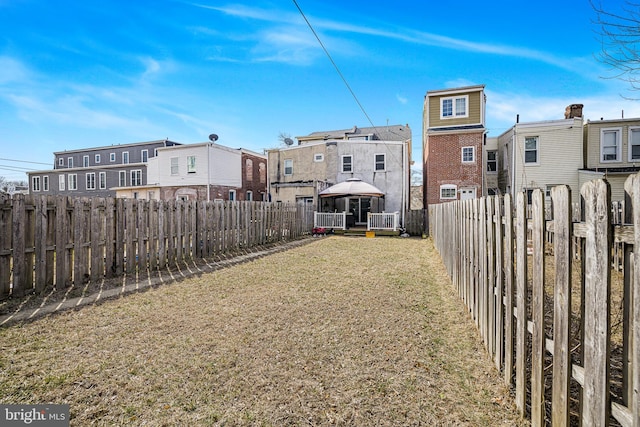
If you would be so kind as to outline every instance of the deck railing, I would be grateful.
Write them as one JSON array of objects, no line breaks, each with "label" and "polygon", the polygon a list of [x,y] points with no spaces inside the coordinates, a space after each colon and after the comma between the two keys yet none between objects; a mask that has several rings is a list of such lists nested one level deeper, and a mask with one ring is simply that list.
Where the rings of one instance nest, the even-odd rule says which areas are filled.
[{"label": "deck railing", "polygon": [[314,228],[340,229],[345,230],[346,228],[346,212],[327,213],[323,212],[314,212]]},{"label": "deck railing", "polygon": [[394,231],[398,230],[399,226],[399,212],[395,212],[393,213],[369,213],[367,221],[367,230],[390,230]]}]

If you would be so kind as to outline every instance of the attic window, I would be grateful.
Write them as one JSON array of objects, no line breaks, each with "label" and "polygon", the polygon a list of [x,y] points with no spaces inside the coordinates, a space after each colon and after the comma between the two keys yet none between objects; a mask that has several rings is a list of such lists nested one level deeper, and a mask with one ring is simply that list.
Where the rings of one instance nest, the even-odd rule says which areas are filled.
[{"label": "attic window", "polygon": [[441,98],[441,119],[458,118],[463,118],[468,117],[468,94],[463,96]]},{"label": "attic window", "polygon": [[314,155],[314,162],[323,162],[324,160],[324,155],[321,153],[317,153],[315,154]]}]

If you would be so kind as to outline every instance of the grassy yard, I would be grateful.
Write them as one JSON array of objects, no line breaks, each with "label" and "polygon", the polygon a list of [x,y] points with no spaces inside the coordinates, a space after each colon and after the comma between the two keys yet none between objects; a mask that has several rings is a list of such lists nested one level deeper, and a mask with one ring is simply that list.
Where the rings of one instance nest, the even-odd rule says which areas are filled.
[{"label": "grassy yard", "polygon": [[507,390],[483,348],[474,325],[456,297],[430,239],[329,237],[249,262],[83,308],[0,329],[0,403],[66,403],[71,406],[71,426],[98,425],[198,426],[203,425],[331,425],[368,426],[429,425],[506,426],[523,425]]}]

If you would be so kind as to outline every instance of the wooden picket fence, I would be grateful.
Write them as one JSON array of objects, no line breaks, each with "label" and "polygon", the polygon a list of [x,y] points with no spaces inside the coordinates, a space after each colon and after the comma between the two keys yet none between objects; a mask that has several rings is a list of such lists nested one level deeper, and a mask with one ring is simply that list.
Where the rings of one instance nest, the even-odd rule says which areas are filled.
[{"label": "wooden picket fence", "polygon": [[[496,196],[431,206],[429,210],[431,235],[457,291],[476,323],[487,350],[504,376],[504,382],[515,389],[516,404],[523,415],[530,417],[532,425],[640,426],[640,271],[634,249],[640,242],[640,174],[629,177],[625,186],[627,194],[624,218],[614,225],[609,184],[604,180],[588,182],[581,188],[582,208],[578,221],[573,221],[570,189],[565,186],[554,187],[551,197],[551,218],[545,219],[545,197],[541,190],[534,190],[529,218],[525,194],[517,194],[514,207],[511,196]],[[611,274],[623,274],[621,294],[620,306],[612,306]],[[622,244],[623,273],[618,273],[611,267],[615,244]],[[616,334],[612,335],[612,318],[616,319]],[[576,262],[575,251],[581,253]]]},{"label": "wooden picket fence", "polygon": [[0,300],[10,297],[20,297],[33,292],[39,293],[54,288],[58,290],[90,281],[112,278],[165,268],[172,268],[186,261],[210,258],[259,246],[297,239],[310,234],[313,224],[313,207],[261,202],[235,202],[165,201],[105,198],[73,198],[62,196],[0,195]]}]

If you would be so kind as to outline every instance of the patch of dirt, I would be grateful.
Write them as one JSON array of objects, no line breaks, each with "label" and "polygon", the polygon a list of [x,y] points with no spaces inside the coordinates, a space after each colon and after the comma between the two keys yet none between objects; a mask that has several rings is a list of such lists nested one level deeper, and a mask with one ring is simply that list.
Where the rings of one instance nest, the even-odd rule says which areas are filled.
[{"label": "patch of dirt", "polygon": [[309,244],[127,296],[0,329],[0,401],[4,403],[67,403],[71,407],[72,425],[139,425],[158,426],[189,425],[327,425],[372,426],[424,425],[511,426],[526,425],[517,412],[510,393],[486,353],[474,325],[455,293],[431,240],[391,238],[350,238],[337,236],[315,240]]}]

